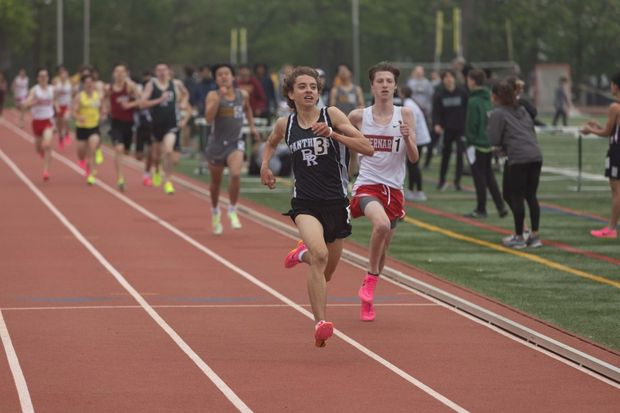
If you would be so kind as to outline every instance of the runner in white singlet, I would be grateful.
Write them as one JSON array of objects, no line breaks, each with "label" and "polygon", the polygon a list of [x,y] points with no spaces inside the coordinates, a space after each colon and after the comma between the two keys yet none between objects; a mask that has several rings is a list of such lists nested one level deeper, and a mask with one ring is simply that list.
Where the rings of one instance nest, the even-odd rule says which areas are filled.
[{"label": "runner in white singlet", "polygon": [[49,79],[49,75],[47,69],[40,69],[37,73],[37,84],[30,91],[24,103],[24,108],[30,108],[32,117],[32,127],[35,138],[35,150],[44,159],[43,176],[43,181],[49,181],[49,166],[51,158],[51,144],[54,128],[54,110],[55,96],[53,87],[48,83]]},{"label": "runner in white singlet", "polygon": [[351,123],[359,129],[370,141],[374,149],[374,156],[360,156],[360,167],[358,177],[353,188],[353,199],[351,203],[351,213],[354,218],[364,215],[369,219],[373,227],[370,239],[368,270],[358,294],[362,302],[360,318],[364,321],[372,321],[375,317],[373,302],[375,287],[385,263],[386,254],[397,223],[404,218],[403,185],[406,173],[406,158],[415,163],[419,157],[416,144],[415,123],[413,112],[409,108],[394,106],[393,99],[398,82],[399,70],[390,63],[382,62],[369,69],[369,78],[375,103],[371,107],[353,110],[349,116]]}]

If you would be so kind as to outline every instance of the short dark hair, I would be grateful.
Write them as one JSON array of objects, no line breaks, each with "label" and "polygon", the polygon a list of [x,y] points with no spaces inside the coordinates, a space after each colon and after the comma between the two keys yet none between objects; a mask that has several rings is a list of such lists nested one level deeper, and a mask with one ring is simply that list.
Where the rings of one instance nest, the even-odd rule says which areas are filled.
[{"label": "short dark hair", "polygon": [[289,98],[288,95],[289,92],[293,91],[294,87],[297,77],[304,75],[310,76],[316,80],[319,96],[323,88],[323,82],[319,78],[319,73],[314,69],[310,67],[304,66],[300,66],[295,68],[284,80],[283,85],[283,95],[286,97],[288,106],[293,109],[295,109],[295,105],[294,101]]},{"label": "short dark hair", "polygon": [[616,86],[620,88],[620,72],[617,73],[611,77],[610,81],[616,85]]},{"label": "short dark hair", "polygon": [[378,63],[370,68],[368,72],[370,82],[373,83],[376,72],[385,71],[392,73],[394,77],[395,83],[398,83],[399,75],[400,75],[400,71],[396,66],[389,62],[385,61]]},{"label": "short dark hair", "polygon": [[89,79],[92,80],[94,80],[93,76],[90,74],[85,74],[80,77],[80,81],[83,82],[84,82]]},{"label": "short dark hair", "polygon": [[476,86],[483,86],[485,83],[486,79],[486,75],[484,71],[480,69],[472,69],[468,72],[467,77],[471,79],[472,79]]},{"label": "short dark hair", "polygon": [[346,63],[339,63],[336,68],[338,71],[340,67],[343,66],[352,73],[353,71],[351,67]]},{"label": "short dark hair", "polygon": [[235,70],[233,66],[227,63],[220,63],[213,65],[213,67],[211,69],[213,76],[215,76],[218,70],[222,68],[228,68],[231,72],[234,77],[235,75]]},{"label": "short dark hair", "polygon": [[128,70],[128,66],[125,62],[119,61],[120,62],[115,62],[113,66],[113,70],[114,69],[118,67],[121,66],[125,69]]},{"label": "short dark hair", "polygon": [[440,77],[442,81],[443,81],[445,77],[449,74],[454,78],[456,78],[456,75],[454,71],[450,69],[448,69],[440,72]]}]

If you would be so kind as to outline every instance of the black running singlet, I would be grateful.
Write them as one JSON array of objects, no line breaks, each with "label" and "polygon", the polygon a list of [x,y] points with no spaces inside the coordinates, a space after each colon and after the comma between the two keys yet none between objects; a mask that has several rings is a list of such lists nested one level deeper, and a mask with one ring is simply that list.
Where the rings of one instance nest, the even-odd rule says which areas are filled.
[{"label": "black running singlet", "polygon": [[[304,129],[300,127],[295,112],[288,119],[285,140],[292,153],[292,164],[294,175],[294,189],[293,198],[307,200],[321,201],[346,199],[348,192],[348,174],[349,152],[345,145],[330,138],[315,136],[311,129]],[[318,121],[327,123],[332,128],[332,124],[327,111],[327,106],[321,109]]]},{"label": "black running singlet", "polygon": [[153,89],[150,99],[158,99],[164,94],[166,94],[166,99],[151,108],[152,124],[163,125],[172,125],[176,126],[177,122],[176,105],[176,100],[177,98],[173,80],[169,80],[166,89],[162,91],[157,85],[157,83],[153,78],[152,83]]}]

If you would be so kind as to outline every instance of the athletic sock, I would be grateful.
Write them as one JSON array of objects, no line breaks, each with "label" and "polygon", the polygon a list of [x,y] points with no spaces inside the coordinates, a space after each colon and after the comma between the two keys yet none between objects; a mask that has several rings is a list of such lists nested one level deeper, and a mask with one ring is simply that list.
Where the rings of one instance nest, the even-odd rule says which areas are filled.
[{"label": "athletic sock", "polygon": [[229,213],[236,212],[236,205],[230,204],[229,203],[228,210]]},{"label": "athletic sock", "polygon": [[377,277],[380,275],[377,273],[367,272],[367,274],[371,276]]},{"label": "athletic sock", "polygon": [[304,250],[300,252],[298,256],[298,260],[299,262],[303,262],[302,257],[303,259],[303,255],[308,251],[306,250]]},{"label": "athletic sock", "polygon": [[217,208],[212,208],[212,212],[214,215],[218,215],[220,212],[219,208],[215,207]]}]

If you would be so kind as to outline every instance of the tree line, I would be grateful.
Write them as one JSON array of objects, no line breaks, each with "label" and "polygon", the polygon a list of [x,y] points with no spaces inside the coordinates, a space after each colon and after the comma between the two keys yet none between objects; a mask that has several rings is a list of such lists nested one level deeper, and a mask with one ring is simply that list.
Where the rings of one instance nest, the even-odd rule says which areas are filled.
[{"label": "tree line", "polygon": [[[133,70],[140,71],[161,60],[176,64],[192,63],[198,65],[230,60],[230,30],[241,26],[247,29],[248,63],[264,62],[274,69],[285,63],[312,65],[323,68],[331,75],[338,62],[352,63],[351,0],[319,0],[299,1],[277,0],[91,0],[91,63],[107,74],[115,61],[126,61]],[[461,7],[465,58],[470,61],[492,61],[509,60],[507,20],[512,28],[513,56],[525,75],[539,62],[570,63],[574,81],[587,81],[590,75],[610,74],[620,69],[620,0],[359,0],[360,22],[361,68],[365,68],[381,60],[416,62],[433,62],[435,50],[435,17],[437,9],[444,11],[445,23],[442,61],[449,61],[454,57],[451,22],[453,7]],[[37,66],[56,67],[56,0],[0,0],[0,70],[13,75],[21,65],[31,71]],[[73,71],[83,62],[83,0],[64,0],[64,64]]]}]

